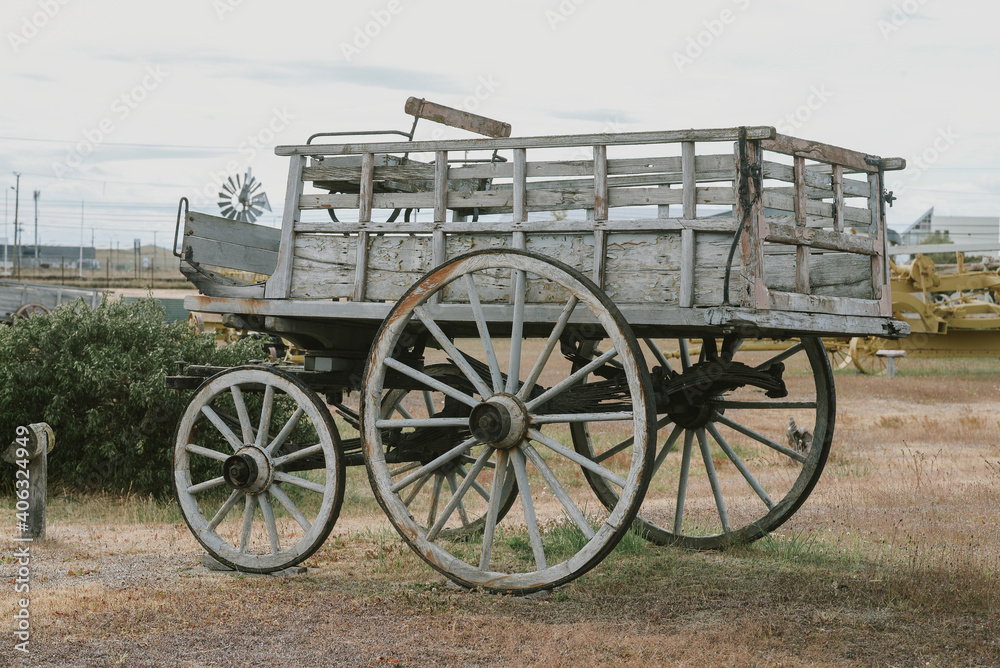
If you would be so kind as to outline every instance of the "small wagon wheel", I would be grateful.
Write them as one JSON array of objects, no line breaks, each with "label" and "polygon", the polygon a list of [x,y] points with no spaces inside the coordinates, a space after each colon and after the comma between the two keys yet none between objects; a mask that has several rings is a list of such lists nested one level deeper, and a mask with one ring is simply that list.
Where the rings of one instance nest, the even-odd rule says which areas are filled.
[{"label": "small wagon wheel", "polygon": [[[631,525],[648,481],[654,413],[648,373],[638,344],[624,318],[608,297],[582,274],[561,263],[524,251],[486,250],[454,258],[418,280],[394,307],[377,334],[366,368],[360,417],[365,459],[376,498],[402,537],[427,563],[460,585],[519,595],[550,588],[579,577],[605,558]],[[411,427],[465,428],[471,436],[416,468],[398,467],[387,460],[387,433]],[[385,388],[404,383],[433,388],[471,409],[468,417],[435,417],[428,408],[409,417],[382,417]],[[629,443],[615,457],[598,464],[570,449],[569,425],[589,422],[612,423],[629,436]],[[405,498],[423,478],[457,460],[466,467],[455,492],[440,496],[440,508],[428,518],[412,514]],[[567,361],[551,354],[562,341],[583,331],[610,339],[608,351],[583,370],[572,372]],[[424,372],[409,352],[420,336],[460,370],[466,387],[446,384]],[[443,530],[458,525],[458,507],[482,493],[489,499],[481,534],[447,535]],[[582,481],[581,467],[607,479],[617,493],[617,501],[606,510]],[[522,346],[525,327],[534,328],[547,321],[544,346]],[[515,480],[519,503],[503,518],[501,511],[511,491],[509,480]],[[526,304],[539,290],[563,300],[559,303]],[[549,307],[551,315],[526,324],[527,314]],[[598,375],[610,370],[617,376],[612,382]],[[605,366],[614,359],[618,367]]]},{"label": "small wagon wheel", "polygon": [[878,375],[884,373],[887,366],[886,358],[876,355],[882,346],[883,340],[876,337],[855,337],[851,339],[849,348],[850,358],[857,369],[862,373],[868,375]]},{"label": "small wagon wheel", "polygon": [[24,317],[29,317],[38,314],[51,314],[51,309],[43,304],[35,302],[30,302],[22,305],[14,312],[13,316]]},{"label": "small wagon wheel", "polygon": [[[446,451],[469,438],[470,432],[467,424],[457,427],[422,427],[382,431],[383,442],[387,445],[386,460],[393,462],[395,475],[422,467],[430,461],[435,453]],[[480,445],[467,454],[420,477],[402,498],[412,514],[425,519],[425,526],[432,526],[442,505],[442,494],[455,494],[481,450]],[[419,390],[394,389],[386,391],[382,401],[381,419],[390,419],[394,416],[411,419],[416,415],[444,418],[468,418],[472,408],[437,390],[429,387]],[[458,520],[440,531],[442,538],[455,539],[482,534],[488,512],[489,493],[480,485],[474,485],[474,496],[458,503],[454,517]],[[433,364],[425,367],[422,372],[450,387],[471,395],[476,392],[458,367],[452,364]],[[507,478],[507,495],[500,505],[497,517],[502,520],[514,503],[517,493],[515,480]],[[489,462],[484,467],[495,470],[495,463]]]},{"label": "small wagon wheel", "polygon": [[[688,357],[688,339],[657,341],[645,340],[656,365],[652,378],[657,395],[669,395],[669,411],[659,412],[657,450],[652,478],[639,518],[646,537],[657,544],[677,544],[694,549],[710,549],[756,540],[775,530],[797,511],[813,489],[824,467],[832,441],[835,417],[835,389],[828,356],[820,338],[804,337],[779,353],[744,350],[739,339],[702,340],[700,360]],[[574,426],[574,447],[598,462],[622,445],[597,436],[585,425]],[[584,473],[605,505],[616,501],[615,490],[598,477]],[[758,382],[770,389],[747,384],[726,391],[728,374],[730,387],[759,374]],[[679,350],[679,360],[668,361],[667,347]],[[767,377],[779,380],[787,393],[781,391]]]},{"label": "small wagon wheel", "polygon": [[338,433],[327,408],[314,392],[291,376],[267,367],[236,367],[213,376],[193,395],[178,424],[174,459],[175,490],[184,517],[194,536],[216,560],[239,571],[265,573],[286,569],[308,558],[327,538],[339,515],[344,489],[344,463]]}]

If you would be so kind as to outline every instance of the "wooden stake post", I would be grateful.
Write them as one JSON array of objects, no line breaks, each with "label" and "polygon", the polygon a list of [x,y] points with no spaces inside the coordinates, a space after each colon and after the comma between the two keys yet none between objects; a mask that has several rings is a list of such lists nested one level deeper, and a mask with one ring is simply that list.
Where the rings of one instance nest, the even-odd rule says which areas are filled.
[{"label": "wooden stake post", "polygon": [[[18,428],[16,438],[3,454],[3,460],[17,466],[15,496],[18,502],[17,513],[26,512],[26,518],[18,523],[21,530],[21,538],[46,539],[47,455],[54,448],[55,437],[52,429],[47,423],[37,423]],[[24,507],[22,501],[27,503],[27,511],[20,510]],[[26,487],[19,482],[24,480],[28,483]]]}]

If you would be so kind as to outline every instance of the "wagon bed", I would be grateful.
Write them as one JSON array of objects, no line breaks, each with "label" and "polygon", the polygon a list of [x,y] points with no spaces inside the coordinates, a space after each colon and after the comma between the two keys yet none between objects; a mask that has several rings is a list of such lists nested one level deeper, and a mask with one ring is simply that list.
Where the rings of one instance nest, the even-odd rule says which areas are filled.
[{"label": "wagon bed", "polygon": [[[230,326],[279,334],[306,351],[304,367],[191,368],[167,384],[197,390],[178,428],[174,465],[178,497],[192,531],[215,558],[238,569],[267,572],[303,561],[332,529],[343,494],[343,466],[364,463],[377,499],[401,537],[429,564],[459,584],[522,594],[568,582],[599,563],[631,527],[655,543],[713,548],[757,539],[780,526],[802,505],[822,471],[833,439],[835,400],[832,372],[820,336],[905,336],[908,326],[893,319],[887,277],[884,173],[905,163],[781,135],[768,127],[441,141],[370,142],[277,147],[291,163],[280,230],[179,209],[181,269],[204,293],[184,301],[189,310],[219,313]],[[229,278],[228,268],[268,276],[256,284]]]}]

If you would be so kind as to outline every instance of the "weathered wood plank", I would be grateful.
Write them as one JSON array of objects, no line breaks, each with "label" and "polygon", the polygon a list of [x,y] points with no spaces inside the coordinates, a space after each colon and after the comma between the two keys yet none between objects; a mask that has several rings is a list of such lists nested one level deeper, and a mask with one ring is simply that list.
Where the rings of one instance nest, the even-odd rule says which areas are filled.
[{"label": "weathered wood plank", "polygon": [[278,256],[274,272],[268,280],[265,289],[265,298],[283,299],[288,297],[291,289],[294,253],[294,231],[299,215],[299,203],[303,189],[303,182],[301,176],[306,160],[303,156],[291,158],[287,181],[285,207],[283,214]]},{"label": "weathered wood plank", "polygon": [[695,253],[695,232],[689,229],[681,230],[681,258],[679,296],[679,306],[683,308],[691,308],[694,304]]},{"label": "weathered wood plank", "polygon": [[364,301],[366,297],[368,277],[368,233],[363,231],[358,234],[357,241],[357,257],[355,265],[355,274],[354,289],[352,297],[353,301]]},{"label": "weathered wood plank", "polygon": [[[855,335],[898,336],[909,331],[905,323],[889,318],[878,318],[825,314],[787,312],[725,307],[702,309],[651,309],[645,304],[624,305],[620,309],[639,336],[683,336],[695,331],[717,332],[746,329],[761,335],[795,333],[817,335]],[[375,326],[386,317],[393,304],[368,302],[319,301],[299,299],[273,300],[220,298],[198,295],[185,298],[185,309],[210,313],[254,313],[265,316],[318,319],[334,319],[349,324],[353,322]],[[429,315],[440,324],[474,322],[471,308],[466,304],[443,303],[427,309]],[[552,323],[558,319],[563,304],[531,304],[524,309],[527,323]],[[510,322],[510,305],[490,304],[483,307],[485,319],[500,326]],[[586,309],[578,309],[571,322],[586,322]]]},{"label": "weathered wood plank", "polygon": [[[865,255],[858,255],[833,252],[813,254],[810,259],[810,294],[817,295],[871,299],[872,295],[870,258]],[[776,255],[764,254],[764,273],[767,287],[771,291],[794,292],[798,290],[795,265],[790,254]]]},{"label": "weathered wood plank", "polygon": [[795,311],[816,314],[826,313],[853,316],[877,317],[881,315],[881,307],[878,300],[801,294],[777,291],[770,291],[771,308],[784,311]]},{"label": "weathered wood plank", "polygon": [[733,233],[737,222],[731,217],[708,218],[688,220],[680,218],[655,218],[612,220],[601,222],[594,222],[579,220],[532,220],[521,223],[486,221],[455,221],[443,224],[426,223],[374,222],[365,224],[349,221],[306,221],[298,223],[295,229],[299,233],[351,234],[363,229],[373,234],[394,233],[418,233],[429,234],[436,229],[444,229],[450,234],[509,234],[514,230],[520,230],[528,233],[545,231],[565,233],[574,232],[589,232],[595,229],[606,229],[610,231],[672,231],[686,229],[700,231]]},{"label": "weathered wood plank", "polygon": [[[749,178],[746,185],[747,190],[746,197],[750,203],[749,210],[745,210],[745,204],[738,195],[734,211],[737,221],[745,221],[745,227],[740,238],[740,255],[743,265],[738,273],[734,266],[730,271],[730,300],[736,295],[737,302],[747,307],[763,309],[768,307],[768,291],[764,277],[763,240],[767,233],[767,223],[764,217],[764,207],[766,203],[759,193],[757,179]],[[761,155],[761,145],[757,142],[747,141],[744,159],[747,165],[756,163]],[[733,148],[738,162],[740,158],[738,144]],[[739,184],[735,184],[734,191],[738,194]],[[724,266],[723,278],[726,270]]]},{"label": "weathered wood plank", "polygon": [[359,205],[358,218],[359,222],[370,222],[372,209],[374,161],[374,155],[371,153],[363,153],[362,160],[359,188]]},{"label": "weathered wood plank", "polygon": [[873,246],[879,251],[879,255],[872,257],[872,280],[874,297],[881,300],[886,273],[886,245],[884,231],[884,221],[882,191],[882,184],[878,173],[868,175],[871,188],[869,203],[871,218],[869,229],[869,235],[873,242]]},{"label": "weathered wood plank", "polygon": [[433,218],[435,222],[445,222],[447,215],[447,205],[449,169],[448,164],[447,151],[436,151],[434,182],[434,213]]},{"label": "weathered wood plank", "polygon": [[608,210],[609,206],[608,193],[608,180],[607,147],[603,145],[598,145],[593,147],[594,157],[594,201],[593,205],[594,215],[593,217],[595,221],[604,221],[608,219]]},{"label": "weathered wood plank", "polygon": [[404,111],[411,115],[490,137],[509,137],[511,133],[511,124],[461,110],[434,103],[421,98],[409,97],[404,106]]},{"label": "weathered wood plank", "polygon": [[[807,198],[805,182],[805,157],[795,156],[793,165],[794,181],[794,210],[796,231],[805,231],[806,227],[807,207]],[[800,244],[796,248],[796,288],[799,293],[806,294],[810,293],[809,264],[810,255],[808,246]]]},{"label": "weathered wood plank", "polygon": [[[499,149],[531,148],[590,147],[598,144],[613,145],[672,143],[688,141],[701,142],[734,141],[739,138],[740,129],[728,128],[576,135],[562,135],[487,139],[439,140],[408,142],[367,142],[336,144],[284,145],[275,148],[275,154],[281,156],[303,155],[308,156],[351,154],[370,152],[391,153],[449,151],[491,151]],[[752,126],[745,128],[749,139],[769,139],[777,136],[773,126]]]},{"label": "weathered wood plank", "polygon": [[873,241],[869,237],[841,233],[820,229],[788,225],[770,222],[765,240],[772,242],[802,245],[816,248],[868,255],[872,255],[877,252],[873,245]]},{"label": "weathered wood plank", "polygon": [[527,207],[528,203],[526,187],[526,151],[522,148],[514,150],[513,157],[514,169],[512,185],[513,202],[512,203],[512,216],[515,223],[527,220]]},{"label": "weathered wood plank", "polygon": [[843,174],[843,167],[840,165],[833,165],[831,178],[832,182],[833,195],[834,229],[837,232],[842,232],[844,228],[844,205],[845,186]]},{"label": "weathered wood plank", "polygon": [[692,141],[686,141],[681,144],[682,152],[681,160],[682,164],[682,214],[684,218],[691,219],[696,217],[696,197],[695,152],[695,143]]},{"label": "weathered wood plank", "polygon": [[762,139],[763,149],[832,164],[839,164],[859,172],[877,172],[877,167],[866,162],[869,155],[855,151],[831,145],[778,134],[774,139]]},{"label": "weathered wood plank", "polygon": [[[808,187],[827,193],[823,197],[832,197],[832,174],[826,174],[821,169],[825,165],[811,165],[806,167],[805,174],[805,182]],[[794,170],[792,166],[765,160],[763,164],[763,174],[765,179],[771,179],[794,183]],[[856,179],[843,179],[845,195],[851,197],[868,197],[868,182]],[[781,192],[781,188],[772,188],[767,191]],[[841,178],[843,175],[843,167],[840,167]]]},{"label": "weathered wood plank", "polygon": [[[764,206],[773,209],[794,212],[795,208],[794,198],[789,196],[771,192],[766,189],[763,195]],[[871,219],[871,212],[866,208],[844,206],[843,209],[845,221],[868,225]],[[807,200],[806,207],[807,214],[833,219],[834,213],[832,203],[811,200]]]}]

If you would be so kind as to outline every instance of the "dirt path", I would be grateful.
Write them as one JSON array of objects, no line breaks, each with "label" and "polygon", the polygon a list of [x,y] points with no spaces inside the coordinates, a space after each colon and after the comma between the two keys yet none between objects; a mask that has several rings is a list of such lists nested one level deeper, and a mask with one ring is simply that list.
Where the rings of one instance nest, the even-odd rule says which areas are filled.
[{"label": "dirt path", "polygon": [[[836,447],[821,482],[805,507],[774,537],[728,553],[696,553],[656,546],[628,553],[619,550],[588,575],[544,597],[510,598],[456,589],[412,554],[367,503],[357,503],[343,515],[330,539],[307,563],[307,574],[290,577],[244,577],[210,571],[198,565],[202,552],[182,522],[152,521],[140,524],[72,519],[88,515],[84,507],[49,525],[53,541],[35,548],[31,583],[32,653],[23,658],[4,646],[0,663],[21,666],[368,666],[391,665],[494,666],[665,665],[688,666],[1000,666],[1000,533],[995,520],[1000,501],[1000,379],[989,374],[975,377],[841,378]],[[3,615],[12,615],[14,601],[4,598]],[[14,572],[8,558],[4,574]]]}]

